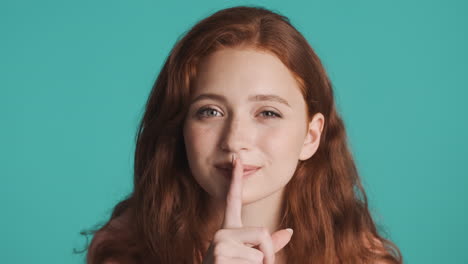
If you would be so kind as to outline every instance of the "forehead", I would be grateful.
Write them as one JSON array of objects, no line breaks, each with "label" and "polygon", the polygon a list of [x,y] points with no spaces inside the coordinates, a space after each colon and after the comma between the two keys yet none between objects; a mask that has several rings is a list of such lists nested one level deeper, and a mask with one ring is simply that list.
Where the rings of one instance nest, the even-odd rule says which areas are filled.
[{"label": "forehead", "polygon": [[300,105],[303,100],[298,84],[289,70],[277,57],[269,53],[251,49],[223,49],[213,53],[202,60],[199,66],[197,79],[195,81],[195,90],[193,93],[193,97],[203,93],[218,93],[223,95],[229,99],[245,99],[252,94],[274,94],[287,99],[290,104]]}]

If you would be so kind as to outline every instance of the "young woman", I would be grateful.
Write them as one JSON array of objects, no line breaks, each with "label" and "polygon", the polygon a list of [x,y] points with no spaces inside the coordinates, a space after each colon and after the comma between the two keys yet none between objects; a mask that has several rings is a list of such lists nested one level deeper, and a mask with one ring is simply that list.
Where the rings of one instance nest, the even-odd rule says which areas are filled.
[{"label": "young woman", "polygon": [[394,244],[380,236],[367,206],[367,199],[347,144],[344,124],[336,110],[331,83],[319,59],[304,37],[290,24],[288,18],[263,8],[242,6],[220,10],[196,24],[175,46],[166,61],[153,87],[138,131],[134,164],[134,190],[128,198],[117,204],[109,221],[96,232],[87,255],[87,263],[278,263],[402,263],[401,254]]}]

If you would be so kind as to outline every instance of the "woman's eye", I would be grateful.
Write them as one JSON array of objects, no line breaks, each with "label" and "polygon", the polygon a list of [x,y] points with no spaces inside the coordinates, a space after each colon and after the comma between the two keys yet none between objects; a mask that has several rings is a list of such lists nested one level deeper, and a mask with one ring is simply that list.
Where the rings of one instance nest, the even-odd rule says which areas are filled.
[{"label": "woman's eye", "polygon": [[219,113],[220,112],[215,109],[211,108],[204,108],[200,109],[197,113],[197,115],[202,117],[202,118],[206,117],[210,117],[210,115],[217,112]]},{"label": "woman's eye", "polygon": [[282,116],[277,113],[272,111],[264,111],[260,114],[266,113],[267,114],[263,116],[266,116],[268,118],[279,118]]}]

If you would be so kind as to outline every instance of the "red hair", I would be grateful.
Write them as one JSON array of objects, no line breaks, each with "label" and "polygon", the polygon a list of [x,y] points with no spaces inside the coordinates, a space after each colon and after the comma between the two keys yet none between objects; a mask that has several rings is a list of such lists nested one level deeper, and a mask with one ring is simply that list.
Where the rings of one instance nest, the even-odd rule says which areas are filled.
[{"label": "red hair", "polygon": [[344,123],[337,112],[331,83],[319,58],[302,35],[292,26],[287,17],[261,7],[238,6],[221,10],[200,21],[177,42],[164,64],[148,98],[145,111],[137,133],[134,166],[134,191],[116,206],[108,222],[97,231],[87,256],[88,263],[95,264],[111,259],[121,263],[201,263],[201,258],[206,250],[205,245],[216,231],[208,203],[210,197],[195,181],[188,166],[182,131],[200,60],[213,52],[225,48],[250,48],[268,52],[278,57],[297,80],[307,106],[308,119],[319,112],[325,116],[325,123],[317,151],[310,159],[300,162],[290,182],[286,186],[286,195],[282,205],[282,218],[279,228],[292,228],[296,231],[288,245],[283,249],[290,263],[371,263],[379,260],[388,263],[403,263],[400,251],[393,243],[379,235],[368,208],[367,197],[361,184],[355,164],[348,146]]}]

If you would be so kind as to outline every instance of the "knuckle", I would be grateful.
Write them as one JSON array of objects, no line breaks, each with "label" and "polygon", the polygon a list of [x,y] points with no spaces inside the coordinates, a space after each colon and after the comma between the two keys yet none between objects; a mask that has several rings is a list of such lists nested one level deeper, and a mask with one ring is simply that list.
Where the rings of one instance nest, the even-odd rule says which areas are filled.
[{"label": "knuckle", "polygon": [[225,260],[226,262],[226,258],[221,256],[214,256],[213,263],[216,264],[221,264],[226,263]]},{"label": "knuckle", "polygon": [[254,254],[254,257],[255,261],[261,263],[263,261],[264,257],[264,253],[261,251],[257,250]]},{"label": "knuckle", "polygon": [[268,229],[265,227],[260,227],[258,230],[259,235],[263,238],[269,238],[270,236]]},{"label": "knuckle", "polygon": [[214,242],[218,242],[222,241],[225,235],[225,232],[227,232],[223,229],[219,229],[221,230],[216,231],[215,235],[213,236],[213,240]]},{"label": "knuckle", "polygon": [[216,257],[221,257],[225,255],[225,244],[223,243],[218,243],[220,244],[215,245],[213,251],[213,255]]}]

